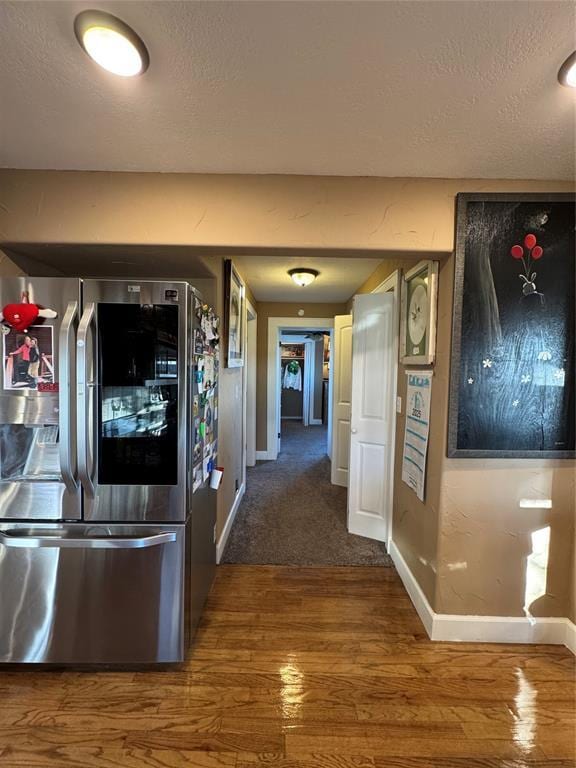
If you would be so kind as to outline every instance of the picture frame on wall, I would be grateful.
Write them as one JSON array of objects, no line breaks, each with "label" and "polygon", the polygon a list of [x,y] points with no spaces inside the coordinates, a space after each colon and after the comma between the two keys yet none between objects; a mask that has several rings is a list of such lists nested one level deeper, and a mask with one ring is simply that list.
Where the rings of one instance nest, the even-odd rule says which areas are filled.
[{"label": "picture frame on wall", "polygon": [[455,269],[447,456],[458,458],[572,458],[576,456],[576,357],[575,353],[576,293],[575,194],[568,193],[465,194],[457,195],[456,216]]},{"label": "picture frame on wall", "polygon": [[435,358],[437,302],[438,262],[431,260],[424,260],[403,274],[401,295],[400,362],[405,365],[421,365],[433,364]]},{"label": "picture frame on wall", "polygon": [[245,294],[245,284],[235,268],[231,260],[226,260],[224,266],[225,303],[224,310],[224,337],[226,341],[226,366],[230,368],[244,366],[244,342]]}]

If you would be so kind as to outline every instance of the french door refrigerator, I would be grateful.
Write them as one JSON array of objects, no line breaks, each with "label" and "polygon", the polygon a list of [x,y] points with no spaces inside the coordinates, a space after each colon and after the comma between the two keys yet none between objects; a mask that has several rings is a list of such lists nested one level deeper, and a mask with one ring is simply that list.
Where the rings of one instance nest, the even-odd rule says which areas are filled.
[{"label": "french door refrigerator", "polygon": [[[208,476],[216,454],[214,421],[206,450],[194,427],[199,398],[206,401],[202,370],[211,350],[202,321],[202,303],[186,282],[116,281],[21,277],[0,279],[0,307],[22,300],[53,311],[56,317],[36,318],[25,331],[2,325],[3,361],[0,392],[0,661],[68,664],[181,662],[212,580],[215,558],[215,493],[209,489]],[[212,404],[215,400],[217,363],[210,359]],[[199,453],[203,462],[193,489],[193,455]]]}]

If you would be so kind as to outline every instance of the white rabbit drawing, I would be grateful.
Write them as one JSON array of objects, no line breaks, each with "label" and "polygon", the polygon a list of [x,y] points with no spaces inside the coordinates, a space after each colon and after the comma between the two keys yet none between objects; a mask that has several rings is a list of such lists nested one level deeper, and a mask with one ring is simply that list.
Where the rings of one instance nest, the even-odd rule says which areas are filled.
[{"label": "white rabbit drawing", "polygon": [[529,278],[523,274],[519,274],[519,278],[524,282],[522,289],[523,294],[526,296],[537,292],[536,286],[534,281],[536,277],[537,273],[533,272]]},{"label": "white rabbit drawing", "polygon": [[542,304],[544,303],[544,294],[537,291],[535,279],[538,273],[534,272],[528,277],[523,274],[519,274],[519,278],[523,281],[522,292],[524,296],[528,296],[534,294],[538,295]]}]

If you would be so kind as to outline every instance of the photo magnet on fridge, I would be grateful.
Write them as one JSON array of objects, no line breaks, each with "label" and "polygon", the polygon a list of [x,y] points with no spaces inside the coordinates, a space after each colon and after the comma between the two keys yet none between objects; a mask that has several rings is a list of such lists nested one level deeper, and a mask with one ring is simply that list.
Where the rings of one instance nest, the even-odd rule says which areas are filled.
[{"label": "photo magnet on fridge", "polygon": [[31,325],[26,332],[16,330],[12,327],[3,336],[4,370],[4,390],[26,389],[44,391],[58,391],[54,379],[53,326],[37,326]]}]

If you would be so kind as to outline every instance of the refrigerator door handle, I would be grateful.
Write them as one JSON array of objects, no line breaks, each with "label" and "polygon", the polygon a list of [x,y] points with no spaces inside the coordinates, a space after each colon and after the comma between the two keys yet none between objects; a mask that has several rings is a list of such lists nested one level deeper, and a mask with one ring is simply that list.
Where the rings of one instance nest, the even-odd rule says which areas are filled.
[{"label": "refrigerator door handle", "polygon": [[78,474],[86,494],[94,498],[94,486],[91,474],[89,450],[92,443],[92,432],[90,416],[89,402],[95,382],[88,382],[88,366],[87,343],[89,330],[95,316],[95,304],[90,301],[86,306],[78,327],[77,342],[77,389],[78,411],[77,427],[78,455]]},{"label": "refrigerator door handle", "polygon": [[176,541],[176,532],[166,532],[148,535],[143,537],[118,537],[110,536],[73,538],[64,536],[17,535],[0,532],[0,544],[6,547],[17,548],[56,548],[61,549],[65,548],[78,549],[138,549],[156,546]]},{"label": "refrigerator door handle", "polygon": [[68,492],[75,493],[77,489],[76,470],[75,432],[72,419],[72,407],[71,361],[72,357],[71,344],[73,340],[73,324],[78,312],[78,302],[74,301],[68,303],[60,329],[59,340],[59,429],[60,433],[59,450],[60,465],[62,478]]}]

